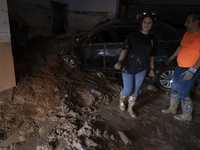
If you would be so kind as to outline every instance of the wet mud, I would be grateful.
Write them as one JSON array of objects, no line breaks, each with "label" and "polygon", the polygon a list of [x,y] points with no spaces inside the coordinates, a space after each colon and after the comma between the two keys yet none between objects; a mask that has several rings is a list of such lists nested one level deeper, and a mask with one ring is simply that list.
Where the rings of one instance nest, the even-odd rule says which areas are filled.
[{"label": "wet mud", "polygon": [[[60,54],[63,48],[67,48],[67,43],[74,43],[72,39],[59,40],[52,38],[46,38],[38,37],[29,45],[24,53],[15,57],[15,65],[17,81],[17,86],[0,93],[0,150],[69,150],[143,150],[196,150],[200,149],[200,131],[199,127],[200,123],[200,106],[199,99],[194,99],[193,102],[194,107],[193,118],[192,122],[181,122],[173,118],[173,114],[162,114],[161,109],[169,107],[169,98],[170,92],[166,92],[160,89],[157,91],[152,91],[148,89],[148,84],[143,83],[133,109],[137,116],[134,120],[126,110],[122,112],[119,108],[119,94],[122,89],[122,84],[120,75],[108,74],[103,74],[106,76],[99,76],[100,72],[84,72],[67,67],[62,60]],[[126,137],[124,141],[120,134],[120,130]],[[179,106],[178,113],[183,112]],[[128,139],[130,140],[128,143],[124,142]]]}]

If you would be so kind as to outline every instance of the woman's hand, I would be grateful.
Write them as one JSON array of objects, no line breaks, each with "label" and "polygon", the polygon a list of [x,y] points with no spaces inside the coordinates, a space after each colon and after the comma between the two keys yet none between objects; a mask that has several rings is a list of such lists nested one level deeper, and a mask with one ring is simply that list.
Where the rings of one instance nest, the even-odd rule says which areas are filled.
[{"label": "woman's hand", "polygon": [[121,67],[122,60],[118,60],[118,61],[114,66],[115,69],[120,69]]},{"label": "woman's hand", "polygon": [[122,50],[119,57],[118,61],[114,66],[114,68],[119,70],[121,68],[121,64],[127,53],[127,50]]},{"label": "woman's hand", "polygon": [[149,76],[154,77],[155,77],[154,68],[151,68],[150,73],[149,71]]}]

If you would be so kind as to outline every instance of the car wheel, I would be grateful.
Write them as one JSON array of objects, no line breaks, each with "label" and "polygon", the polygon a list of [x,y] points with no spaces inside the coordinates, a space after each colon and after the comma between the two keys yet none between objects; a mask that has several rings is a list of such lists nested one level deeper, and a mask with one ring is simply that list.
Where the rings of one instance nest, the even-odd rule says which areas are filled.
[{"label": "car wheel", "polygon": [[175,70],[176,66],[167,66],[161,69],[162,70],[156,71],[159,73],[156,73],[155,80],[155,82],[158,86],[160,88],[167,91],[171,90],[171,88],[173,80],[174,68]]},{"label": "car wheel", "polygon": [[76,60],[76,59],[71,56],[66,56],[64,57],[63,58],[63,59],[66,65],[71,68],[75,69],[79,69],[79,66]]}]

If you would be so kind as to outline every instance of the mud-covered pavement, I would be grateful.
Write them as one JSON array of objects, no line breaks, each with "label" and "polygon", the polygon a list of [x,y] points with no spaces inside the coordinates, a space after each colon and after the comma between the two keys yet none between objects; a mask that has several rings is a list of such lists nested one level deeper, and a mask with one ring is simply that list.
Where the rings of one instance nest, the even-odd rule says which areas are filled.
[{"label": "mud-covered pavement", "polygon": [[[5,150],[95,150],[174,150],[196,150],[200,149],[200,103],[198,99],[193,100],[194,108],[192,122],[181,122],[174,119],[172,114],[162,114],[161,109],[169,107],[169,94],[162,90],[154,91],[148,90],[147,84],[143,84],[141,88],[135,106],[132,108],[137,115],[137,119],[131,118],[127,111],[121,112],[118,106],[119,93],[122,88],[122,83],[119,76],[115,76],[107,73],[105,79],[96,72],[83,72],[68,68],[61,59],[59,54],[63,47],[67,49],[67,43],[73,43],[72,39],[66,39],[61,41],[51,38],[47,38],[37,37],[25,51],[19,55],[15,56],[15,64],[17,79],[17,85],[16,87],[0,93],[0,108],[1,113],[0,120],[0,149]],[[117,132],[122,130],[132,143],[126,146]],[[91,88],[99,92],[98,94],[91,93]],[[178,113],[182,112],[180,107]]]}]

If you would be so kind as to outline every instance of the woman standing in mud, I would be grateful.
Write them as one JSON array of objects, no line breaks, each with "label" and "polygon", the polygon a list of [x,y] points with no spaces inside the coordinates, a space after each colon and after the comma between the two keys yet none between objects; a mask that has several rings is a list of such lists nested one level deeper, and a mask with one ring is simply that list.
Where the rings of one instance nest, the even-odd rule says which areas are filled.
[{"label": "woman standing in mud", "polygon": [[124,111],[125,107],[124,102],[126,97],[129,96],[128,103],[128,110],[126,110],[130,113],[131,117],[136,118],[136,114],[132,111],[132,107],[134,106],[138,93],[138,89],[139,89],[146,75],[147,70],[150,66],[150,70],[149,75],[154,77],[154,56],[156,56],[157,50],[157,42],[154,36],[150,33],[150,29],[152,28],[154,21],[154,16],[151,14],[145,14],[141,19],[140,24],[140,26],[139,30],[133,31],[127,36],[125,43],[123,47],[117,63],[114,66],[115,69],[120,69],[122,65],[122,67],[123,89],[120,94],[119,106],[122,111]]}]

